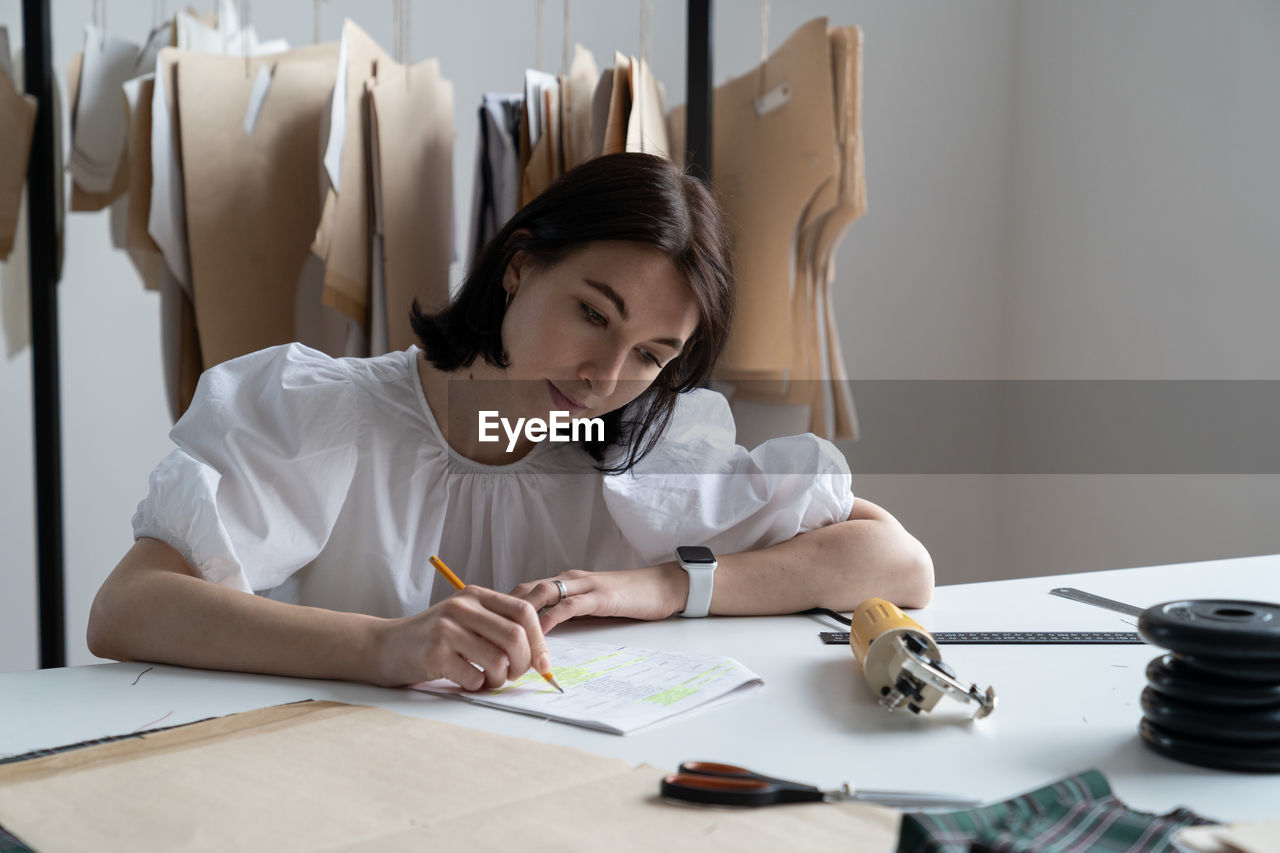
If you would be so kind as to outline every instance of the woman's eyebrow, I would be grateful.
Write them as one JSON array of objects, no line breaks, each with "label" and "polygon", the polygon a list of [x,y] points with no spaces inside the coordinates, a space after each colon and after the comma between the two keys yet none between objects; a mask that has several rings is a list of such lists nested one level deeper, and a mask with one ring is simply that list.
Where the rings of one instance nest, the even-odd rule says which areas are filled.
[{"label": "woman's eyebrow", "polygon": [[[625,301],[620,294],[607,283],[589,278],[582,279],[586,284],[599,292],[607,298],[614,304],[623,320],[629,319],[629,314]],[[677,338],[668,337],[654,339],[653,342],[667,346],[677,351],[682,351],[685,342]]]},{"label": "woman's eyebrow", "polygon": [[624,299],[607,283],[588,278],[584,278],[584,282],[601,293],[613,303],[624,320],[629,319],[628,310]]}]

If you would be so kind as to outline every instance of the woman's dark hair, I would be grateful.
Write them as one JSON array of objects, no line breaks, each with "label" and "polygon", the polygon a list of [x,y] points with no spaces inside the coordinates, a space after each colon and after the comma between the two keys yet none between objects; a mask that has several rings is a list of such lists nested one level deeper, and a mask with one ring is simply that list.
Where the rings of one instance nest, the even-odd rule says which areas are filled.
[{"label": "woman's dark hair", "polygon": [[680,354],[666,365],[651,386],[631,403],[604,416],[604,441],[581,442],[581,446],[600,464],[611,446],[627,446],[625,461],[613,467],[597,467],[608,474],[627,471],[652,450],[672,418],[678,394],[705,384],[727,340],[732,316],[733,286],[730,245],[718,206],[707,186],[666,159],[647,154],[625,153],[592,158],[567,172],[512,217],[482,249],[456,295],[442,312],[426,315],[415,301],[410,313],[411,325],[432,365],[445,372],[471,365],[478,356],[500,369],[509,366],[500,333],[508,298],[501,281],[516,252],[524,252],[537,266],[551,266],[586,244],[601,241],[629,241],[653,246],[670,259],[695,296],[699,313],[698,326]]}]

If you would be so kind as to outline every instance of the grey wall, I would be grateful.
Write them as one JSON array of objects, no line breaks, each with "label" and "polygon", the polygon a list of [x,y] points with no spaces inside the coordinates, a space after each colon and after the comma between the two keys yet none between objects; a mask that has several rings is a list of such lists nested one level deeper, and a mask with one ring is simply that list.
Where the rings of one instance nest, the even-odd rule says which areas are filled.
[{"label": "grey wall", "polygon": [[[865,28],[864,113],[870,210],[841,243],[835,299],[848,368],[860,380],[1276,378],[1280,357],[1267,334],[1277,306],[1280,266],[1269,203],[1280,189],[1280,118],[1273,106],[1280,72],[1280,5],[1265,0],[1206,3],[1156,0],[912,0],[773,2],[768,42],[775,47],[798,25],[817,15]],[[858,475],[857,492],[890,508],[931,547],[942,583],[1279,551],[1276,477],[1258,476],[1001,475],[979,472]],[[92,661],[82,641],[87,609],[98,584],[131,543],[129,520],[150,469],[166,450],[167,417],[159,366],[158,303],[108,243],[105,214],[70,214],[60,296],[69,655],[72,664]],[[6,348],[0,375],[0,671],[36,666],[29,351],[20,347],[25,327],[20,259],[0,266]],[[533,1],[485,0],[477,3],[413,3],[412,57],[438,56],[456,94],[455,192],[461,224],[470,201],[475,106],[483,90],[514,90],[534,56]],[[639,50],[639,1],[573,2],[570,33],[606,65],[614,50]],[[715,75],[721,80],[752,68],[760,56],[759,3],[723,0],[715,4]],[[654,2],[652,62],[672,104],[684,101],[684,2]],[[322,38],[335,39],[349,14],[388,48],[394,43],[391,5],[335,0],[322,8]],[[252,7],[260,34],[311,41],[314,5],[299,0]],[[57,0],[54,12],[54,55],[59,74],[80,45],[90,0]],[[110,29],[140,39],[151,23],[151,4],[107,3]],[[549,2],[544,11],[543,68],[559,68],[561,4]],[[21,43],[20,0],[0,0],[0,20]],[[861,408],[863,431],[894,431],[904,426]],[[946,423],[947,411],[921,415]]]}]

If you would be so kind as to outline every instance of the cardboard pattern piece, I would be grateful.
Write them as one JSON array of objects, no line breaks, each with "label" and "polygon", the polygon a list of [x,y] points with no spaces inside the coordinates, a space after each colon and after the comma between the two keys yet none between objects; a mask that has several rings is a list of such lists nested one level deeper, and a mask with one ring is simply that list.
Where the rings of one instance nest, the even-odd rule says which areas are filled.
[{"label": "cardboard pattern piece", "polygon": [[563,158],[565,171],[599,154],[594,148],[592,123],[592,101],[595,89],[600,76],[593,56],[589,50],[578,44],[567,76],[561,77],[561,125],[563,136]]},{"label": "cardboard pattern piece", "polygon": [[[723,368],[741,370],[782,370],[791,366],[793,329],[776,321],[790,315],[794,275],[792,248],[795,231],[807,207],[826,183],[836,180],[833,98],[826,20],[818,18],[802,26],[759,68],[717,87],[714,94],[714,139],[713,174],[733,239],[738,295],[734,327],[720,362]],[[757,113],[756,99],[785,83],[790,87],[790,100],[763,115]]]},{"label": "cardboard pattern piece", "polygon": [[182,166],[181,126],[178,117],[178,101],[176,93],[176,64],[183,51],[172,47],[161,50],[156,60],[151,118],[151,197],[148,204],[147,230],[164,257],[171,272],[190,298],[190,264]]},{"label": "cardboard pattern piece", "polygon": [[[857,27],[833,28],[826,34],[832,95],[830,102],[807,101],[807,109],[830,113],[836,168],[833,180],[823,180],[801,209],[789,241],[783,240],[781,219],[774,223],[777,261],[791,265],[791,275],[784,281],[773,280],[771,298],[788,302],[785,312],[771,318],[773,326],[763,339],[752,342],[758,356],[776,360],[770,367],[720,361],[716,378],[733,384],[733,402],[805,408],[810,431],[832,439],[857,438],[858,425],[836,325],[830,285],[835,281],[834,252],[848,225],[865,211],[865,171],[861,127],[861,32]],[[740,225],[735,233],[735,267],[739,275],[739,313],[761,314],[755,288],[771,285],[758,277],[753,285],[740,243],[754,246],[755,233]],[[782,83],[793,82],[777,72],[781,49],[763,65],[732,82],[755,80],[755,92],[777,94]],[[685,106],[672,109],[668,117],[673,159],[683,162],[686,126]],[[724,182],[749,181],[752,171],[735,165],[728,176],[718,156],[713,161],[719,193],[726,193]],[[805,25],[788,43],[803,35],[812,42],[820,20]],[[716,123],[716,146],[726,144],[725,129]],[[794,96],[774,107],[776,112],[794,108]],[[726,210],[732,213],[736,199],[725,201]],[[773,168],[766,158],[757,169]],[[735,319],[735,335],[740,331],[739,320]]]},{"label": "cardboard pattern piece", "polygon": [[604,153],[604,149],[609,111],[613,91],[614,69],[610,67],[605,69],[601,72],[595,87],[591,103],[591,156],[599,156]]},{"label": "cardboard pattern piece", "polygon": [[[204,365],[190,284],[190,267],[183,183],[180,126],[177,118],[176,63],[182,52],[174,48],[164,48],[157,57],[147,132],[149,136],[147,166],[148,198],[130,201],[130,218],[145,216],[145,221],[139,223],[164,258],[166,270],[160,286],[161,353],[171,417],[176,422],[191,404]],[[131,175],[131,187],[141,188]],[[126,233],[126,241],[140,238]]]},{"label": "cardboard pattern piece", "polygon": [[856,413],[847,383],[848,378],[834,316],[831,286],[835,279],[834,253],[849,225],[866,211],[865,168],[861,129],[861,31],[856,27],[834,28],[828,33],[834,89],[836,139],[838,151],[838,181],[824,185],[805,213],[797,233],[795,285],[792,302],[793,360],[789,371],[725,371],[726,377],[738,381],[734,398],[750,402],[810,406],[810,431],[834,439],[856,439],[858,431]]},{"label": "cardboard pattern piece", "polygon": [[[344,22],[343,42],[346,52],[345,94],[346,98],[338,189],[330,188],[327,194],[333,198],[331,214],[328,197],[320,209],[325,214],[319,228],[313,231],[313,252],[325,262],[323,303],[344,313],[364,329],[368,327],[371,223],[364,116],[365,81],[378,71],[402,68],[363,30],[349,19]],[[331,77],[328,89],[334,89]]]},{"label": "cardboard pattern piece", "polygon": [[658,796],[660,770],[578,750],[404,716],[378,708],[312,701],[247,712],[130,739],[0,766],[0,823],[34,849],[94,849],[107,840],[140,851],[184,849],[293,849],[510,851],[514,843],[534,853],[569,850],[668,851],[739,851],[749,849],[828,849],[893,850],[900,820],[897,811],[858,803],[811,803],[743,810],[691,808],[664,803]]},{"label": "cardboard pattern piece", "polygon": [[[127,81],[122,87],[126,101],[126,132],[128,143],[125,156],[129,189],[111,204],[109,217],[113,247],[125,251],[141,278],[145,289],[159,291],[163,289],[163,279],[169,272],[163,257],[146,232],[144,214],[141,221],[135,220],[135,199],[141,199],[143,208],[149,206],[150,192],[150,112],[153,95],[153,78],[139,77]],[[131,242],[142,243],[135,247]]]},{"label": "cardboard pattern piece", "polygon": [[153,74],[130,79],[124,85],[128,114],[128,191],[112,205],[113,238],[117,227],[117,215],[123,219],[118,247],[125,249],[142,279],[145,288],[160,291],[161,313],[161,356],[167,400],[172,418],[176,423],[191,402],[202,366],[193,307],[189,296],[176,279],[148,230],[152,185],[151,143],[154,90]]},{"label": "cardboard pattern piece", "polygon": [[152,105],[154,91],[154,77],[142,77],[130,82],[127,86],[136,87],[134,96],[128,98],[129,107],[128,178],[127,196],[128,200],[128,221],[126,233],[126,246],[131,249],[146,250],[159,254],[160,250],[148,231],[147,225],[149,216],[152,184],[151,153]]},{"label": "cardboard pattern piece", "polygon": [[835,283],[835,252],[841,238],[850,224],[865,213],[867,208],[865,158],[862,129],[862,56],[863,34],[859,27],[842,27],[831,31],[831,38],[837,109],[837,143],[840,148],[841,177],[839,202],[836,211],[829,217],[818,240],[817,256],[824,262],[817,275],[825,304],[827,358],[831,369],[834,415],[830,437],[838,439],[858,439],[859,431],[856,409],[848,383],[848,374],[835,320],[831,286]]},{"label": "cardboard pattern piece", "polygon": [[383,249],[384,272],[388,349],[401,351],[416,341],[408,322],[409,308],[416,297],[426,312],[442,311],[449,299],[449,269],[453,254],[452,148],[455,134],[452,121],[454,100],[452,84],[441,77],[438,60],[430,59],[405,69],[399,66],[389,72],[381,70],[370,90],[369,109],[370,145]]},{"label": "cardboard pattern piece", "polygon": [[0,74],[0,260],[6,258],[12,250],[25,183],[29,156],[37,109],[36,98],[17,91],[8,75]]},{"label": "cardboard pattern piece", "polygon": [[[335,73],[337,49],[330,43],[261,59],[184,52],[175,67],[194,306],[205,367],[266,347],[294,340],[295,291],[320,215],[314,185],[320,153],[315,145]],[[270,88],[252,134],[245,134],[243,123],[258,66],[267,61],[275,67]]]},{"label": "cardboard pattern piece", "polygon": [[640,152],[670,158],[671,150],[665,117],[664,96],[660,86],[652,74],[647,62],[642,58],[638,59],[632,58],[630,62],[631,98],[627,125],[625,149],[629,152]]},{"label": "cardboard pattern piece", "polygon": [[619,52],[615,52],[614,63],[611,79],[611,87],[601,153],[605,155],[624,152],[626,148],[628,123],[631,110],[631,59]]}]

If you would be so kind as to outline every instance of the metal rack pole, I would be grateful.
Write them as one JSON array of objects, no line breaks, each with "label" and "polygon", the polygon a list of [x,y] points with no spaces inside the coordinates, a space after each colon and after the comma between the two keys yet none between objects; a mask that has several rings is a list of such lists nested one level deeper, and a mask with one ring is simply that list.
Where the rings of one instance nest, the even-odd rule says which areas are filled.
[{"label": "metal rack pole", "polygon": [[712,119],[713,118],[711,0],[688,0],[687,41],[687,104],[686,148],[690,172],[709,184],[712,176]]},{"label": "metal rack pole", "polygon": [[33,426],[37,541],[40,667],[46,668],[66,665],[59,363],[57,284],[59,277],[56,190],[50,0],[23,0],[25,90],[39,101],[29,159],[27,179],[27,203],[29,235],[31,334],[33,371]]}]

